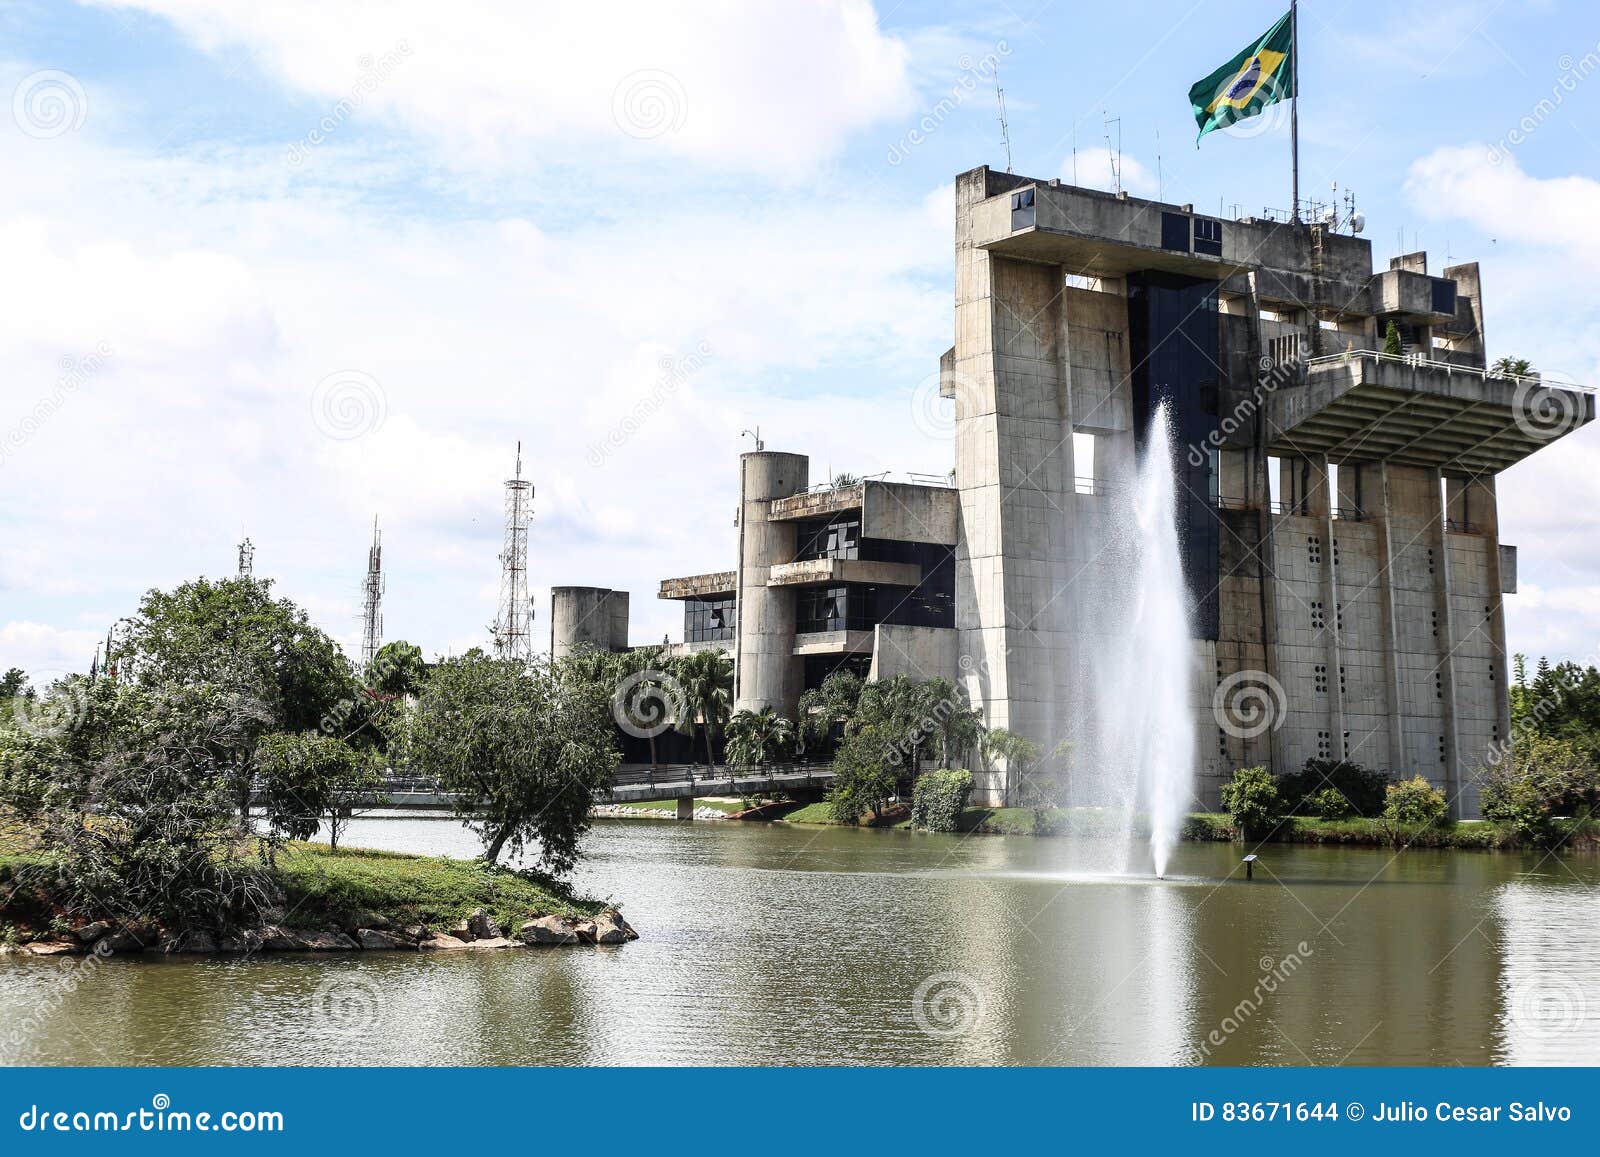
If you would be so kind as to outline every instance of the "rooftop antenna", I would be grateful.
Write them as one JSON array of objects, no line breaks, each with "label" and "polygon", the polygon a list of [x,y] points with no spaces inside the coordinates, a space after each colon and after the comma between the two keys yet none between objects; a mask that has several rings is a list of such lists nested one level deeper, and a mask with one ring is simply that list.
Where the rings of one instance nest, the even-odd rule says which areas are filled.
[{"label": "rooftop antenna", "polygon": [[527,586],[527,537],[532,511],[533,485],[521,477],[521,443],[517,442],[515,476],[505,481],[505,528],[501,556],[502,576],[498,611],[493,627],[495,653],[498,658],[525,663],[532,659],[531,641],[532,609]]},{"label": "rooftop antenna", "polygon": [[759,425],[753,429],[745,429],[741,431],[741,437],[745,436],[749,436],[753,438],[755,445],[755,452],[762,452],[764,449],[764,442],[761,437],[759,427]]},{"label": "rooftop antenna", "polygon": [[1158,169],[1158,201],[1164,201],[1164,182],[1160,141],[1159,128],[1155,129],[1156,147],[1156,157]]},{"label": "rooftop antenna", "polygon": [[1006,110],[1003,89],[1000,84],[998,65],[995,74],[996,91],[999,110],[999,122],[1006,159],[1006,173],[1012,173],[1012,158]]},{"label": "rooftop antenna", "polygon": [[[1103,128],[1114,187],[1115,192],[1120,194],[1123,190],[1121,174],[1121,154],[1122,156],[1120,118],[1108,118],[1103,112]],[[1110,128],[1114,123],[1117,127],[1117,143],[1114,151],[1111,142]]]},{"label": "rooftop antenna", "polygon": [[249,538],[245,537],[238,545],[237,552],[237,579],[253,579],[253,568],[254,546]]},{"label": "rooftop antenna", "polygon": [[375,515],[373,537],[369,552],[368,565],[363,587],[363,633],[361,653],[363,669],[370,670],[382,641],[381,600],[386,588],[381,565],[381,538]]},{"label": "rooftop antenna", "polygon": [[1072,182],[1074,186],[1078,186],[1077,149],[1077,124],[1075,120],[1073,127],[1072,162]]}]

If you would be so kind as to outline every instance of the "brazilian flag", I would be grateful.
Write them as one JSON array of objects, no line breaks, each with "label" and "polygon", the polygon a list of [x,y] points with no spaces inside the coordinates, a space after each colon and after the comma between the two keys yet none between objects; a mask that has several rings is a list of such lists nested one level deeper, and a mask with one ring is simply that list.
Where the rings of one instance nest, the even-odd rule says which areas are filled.
[{"label": "brazilian flag", "polygon": [[1259,114],[1269,105],[1296,96],[1296,63],[1293,58],[1294,13],[1292,8],[1254,45],[1245,49],[1229,62],[1191,87],[1189,94],[1193,113],[1199,126],[1197,141],[1209,132]]}]

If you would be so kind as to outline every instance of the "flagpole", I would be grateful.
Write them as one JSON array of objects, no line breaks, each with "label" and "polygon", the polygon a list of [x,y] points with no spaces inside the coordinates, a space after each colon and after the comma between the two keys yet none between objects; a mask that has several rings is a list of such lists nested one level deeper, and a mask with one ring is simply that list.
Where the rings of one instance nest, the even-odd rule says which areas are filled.
[{"label": "flagpole", "polygon": [[1300,222],[1298,189],[1299,183],[1298,129],[1299,75],[1297,0],[1291,0],[1291,56],[1290,61],[1294,79],[1294,94],[1291,107],[1292,194],[1291,222],[1296,223]]}]

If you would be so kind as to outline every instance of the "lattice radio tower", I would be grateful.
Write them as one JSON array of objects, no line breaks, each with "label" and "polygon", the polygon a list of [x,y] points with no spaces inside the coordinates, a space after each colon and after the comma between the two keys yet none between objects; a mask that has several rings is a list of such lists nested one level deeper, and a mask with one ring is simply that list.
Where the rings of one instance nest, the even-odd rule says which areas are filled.
[{"label": "lattice radio tower", "polygon": [[237,579],[253,579],[253,568],[254,546],[250,539],[246,537],[238,544]]},{"label": "lattice radio tower", "polygon": [[527,536],[532,513],[533,486],[531,482],[521,478],[521,445],[518,441],[515,476],[505,482],[505,526],[503,547],[500,557],[502,576],[498,611],[493,627],[495,653],[499,658],[528,662],[532,657],[532,608],[527,585]]},{"label": "lattice radio tower", "polygon": [[373,540],[369,550],[368,566],[363,585],[363,632],[361,654],[363,669],[369,670],[382,643],[382,625],[381,602],[386,586],[381,564],[381,537],[375,515]]}]

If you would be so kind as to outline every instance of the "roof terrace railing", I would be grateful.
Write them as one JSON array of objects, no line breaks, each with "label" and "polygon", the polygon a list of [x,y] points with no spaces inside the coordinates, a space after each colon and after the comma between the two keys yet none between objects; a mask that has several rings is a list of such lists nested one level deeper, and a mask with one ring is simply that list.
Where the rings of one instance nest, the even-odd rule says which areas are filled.
[{"label": "roof terrace railing", "polygon": [[1390,363],[1445,372],[1447,376],[1459,375],[1486,380],[1507,381],[1517,385],[1528,384],[1589,393],[1595,393],[1594,387],[1541,374],[1519,375],[1496,374],[1493,370],[1428,359],[1418,354],[1391,354],[1380,351],[1363,349],[1319,356],[1309,359],[1306,364],[1310,367],[1347,363],[1357,359]]}]

